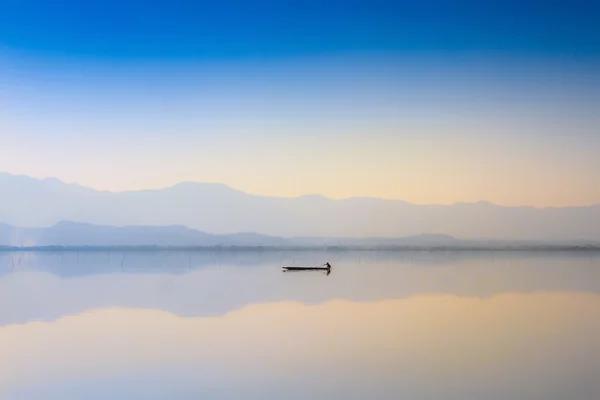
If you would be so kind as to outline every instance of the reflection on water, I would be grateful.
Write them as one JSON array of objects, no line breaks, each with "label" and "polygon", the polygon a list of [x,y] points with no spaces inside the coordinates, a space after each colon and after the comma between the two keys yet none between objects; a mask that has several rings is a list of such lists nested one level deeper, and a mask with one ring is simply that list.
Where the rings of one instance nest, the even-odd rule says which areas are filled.
[{"label": "reflection on water", "polygon": [[[581,253],[311,253],[230,253],[214,255],[179,253],[110,254],[80,254],[77,262],[75,254],[12,254],[22,259],[14,270],[8,263],[11,254],[0,255],[0,399],[178,398],[467,399],[600,399],[600,257]],[[283,263],[303,265],[317,260],[330,261],[335,266],[330,276],[318,273],[283,274],[280,267]],[[122,266],[119,257],[128,257]]]}]

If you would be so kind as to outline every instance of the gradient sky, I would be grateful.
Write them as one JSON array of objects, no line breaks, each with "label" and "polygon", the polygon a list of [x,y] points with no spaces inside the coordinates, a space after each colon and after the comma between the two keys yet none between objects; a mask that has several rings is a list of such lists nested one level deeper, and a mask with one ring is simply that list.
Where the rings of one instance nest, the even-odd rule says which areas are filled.
[{"label": "gradient sky", "polygon": [[600,204],[600,4],[590,1],[324,1],[104,1],[100,2],[0,0],[0,171],[42,177],[50,176],[100,189],[119,190],[165,187],[181,181],[222,182],[251,193],[286,196],[318,193],[332,197],[371,196],[402,199],[417,203],[445,203],[486,200],[505,205],[561,206]]}]

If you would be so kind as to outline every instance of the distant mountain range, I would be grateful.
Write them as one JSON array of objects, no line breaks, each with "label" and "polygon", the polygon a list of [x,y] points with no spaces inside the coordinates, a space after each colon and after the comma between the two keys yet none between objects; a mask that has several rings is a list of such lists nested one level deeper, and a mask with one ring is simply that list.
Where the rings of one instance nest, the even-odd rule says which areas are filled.
[{"label": "distant mountain range", "polygon": [[336,246],[334,245],[354,246],[418,245],[458,243],[457,239],[443,235],[421,235],[414,237],[394,239],[382,238],[351,239],[337,238],[284,238],[251,233],[242,233],[219,235],[210,234],[182,226],[135,226],[115,227],[63,221],[47,228],[19,228],[4,224],[0,224],[0,246],[27,247],[43,247],[54,246],[91,247],[113,246],[134,247],[152,246],[167,247],[202,247],[223,246],[258,247],[262,246],[269,247]]},{"label": "distant mountain range", "polygon": [[[444,205],[415,205],[402,201],[371,198],[354,198],[335,200],[316,195],[293,198],[270,197],[251,195],[220,184],[202,183],[182,183],[166,189],[133,191],[116,193],[99,191],[51,179],[39,179],[0,173],[0,221],[19,227],[53,227],[40,230],[33,229],[27,230],[27,237],[39,243],[66,235],[73,226],[60,221],[74,221],[102,226],[91,229],[86,244],[92,244],[105,237],[142,244],[150,240],[160,243],[283,243],[294,238],[294,243],[322,241],[329,242],[343,238],[346,244],[353,241],[374,242],[396,241],[400,238],[415,237],[424,233],[443,236],[426,235],[418,240],[450,240],[448,236],[469,240],[512,241],[600,241],[600,206],[557,208],[505,207],[485,202]],[[13,236],[17,230],[10,228]]]},{"label": "distant mountain range", "polygon": [[600,243],[523,241],[475,240],[460,240],[448,235],[436,234],[425,234],[401,238],[343,238],[309,237],[284,238],[253,233],[244,233],[217,235],[207,233],[181,226],[132,226],[118,227],[63,221],[50,227],[44,228],[20,228],[0,223],[0,248],[29,247],[39,248],[44,247],[98,248],[115,247],[158,247],[162,248],[221,247],[317,248],[328,247],[369,248],[451,248],[514,248],[518,247],[533,248],[551,246],[582,246],[589,245],[600,246]]},{"label": "distant mountain range", "polygon": [[33,246],[37,247],[52,246],[154,246],[169,247],[220,246],[283,246],[289,244],[285,239],[252,233],[242,233],[223,235],[214,235],[180,226],[134,226],[118,227],[87,224],[63,221],[47,228],[19,228],[4,224],[0,224],[0,246]]}]

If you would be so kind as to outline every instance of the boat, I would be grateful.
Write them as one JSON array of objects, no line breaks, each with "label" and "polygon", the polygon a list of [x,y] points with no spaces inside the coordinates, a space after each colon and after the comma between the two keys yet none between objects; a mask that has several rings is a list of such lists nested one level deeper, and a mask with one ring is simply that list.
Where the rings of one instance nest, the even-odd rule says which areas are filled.
[{"label": "boat", "polygon": [[328,262],[320,266],[284,266],[282,267],[284,271],[331,271],[331,266]]}]

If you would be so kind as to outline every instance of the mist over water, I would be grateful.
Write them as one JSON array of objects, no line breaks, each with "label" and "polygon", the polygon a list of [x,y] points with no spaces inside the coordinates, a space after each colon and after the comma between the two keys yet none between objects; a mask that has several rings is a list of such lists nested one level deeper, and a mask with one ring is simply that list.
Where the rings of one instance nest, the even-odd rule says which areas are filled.
[{"label": "mist over water", "polygon": [[[260,398],[503,399],[596,399],[600,394],[597,378],[600,368],[600,253],[591,252],[283,251],[206,251],[170,252],[1,252],[0,258],[0,397],[8,399],[131,398]],[[328,261],[334,266],[330,276],[320,272],[282,273],[281,265],[317,265]]]}]

